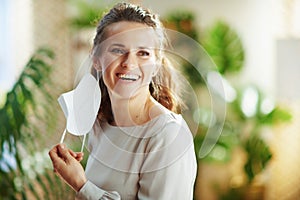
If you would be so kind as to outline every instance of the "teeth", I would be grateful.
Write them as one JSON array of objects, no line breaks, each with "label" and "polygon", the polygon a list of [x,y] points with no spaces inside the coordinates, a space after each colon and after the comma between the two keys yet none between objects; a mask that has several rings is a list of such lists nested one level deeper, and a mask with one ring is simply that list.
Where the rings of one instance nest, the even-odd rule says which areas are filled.
[{"label": "teeth", "polygon": [[123,80],[128,80],[135,81],[140,77],[138,75],[128,74],[118,74],[118,77]]}]

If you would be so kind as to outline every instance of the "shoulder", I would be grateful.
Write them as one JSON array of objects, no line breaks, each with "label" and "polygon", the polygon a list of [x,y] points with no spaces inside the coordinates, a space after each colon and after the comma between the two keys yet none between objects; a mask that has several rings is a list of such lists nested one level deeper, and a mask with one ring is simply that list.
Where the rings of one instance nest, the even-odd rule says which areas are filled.
[{"label": "shoulder", "polygon": [[[149,142],[148,147],[148,151],[163,151],[165,153],[174,151],[180,154],[185,151],[193,145],[193,136],[187,124],[183,118],[180,114],[176,114],[172,112],[170,112],[160,116],[159,118],[153,126],[155,128],[155,132],[152,136]],[[171,151],[164,151],[168,148]]]},{"label": "shoulder", "polygon": [[[146,150],[146,160],[143,166],[142,171],[147,172],[155,171],[169,166],[176,162],[185,158],[195,157],[194,150],[193,137],[185,121],[182,116],[171,112],[159,116],[160,120],[157,122],[160,127],[156,133],[156,134],[149,138],[148,144]],[[189,161],[192,162],[193,160]]]},{"label": "shoulder", "polygon": [[[152,107],[150,113],[150,117],[152,120],[147,124],[155,128],[158,128],[160,132],[163,131],[171,131],[175,129],[182,128],[186,129],[185,130],[185,132],[190,132],[189,128],[186,123],[182,116],[183,115],[177,114],[169,110],[160,104],[156,102],[155,106]],[[160,136],[163,136],[161,133]]]},{"label": "shoulder", "polygon": [[182,116],[182,115],[174,113],[170,111],[169,112],[164,114],[160,115],[156,121],[157,122],[151,126],[156,127],[154,128],[158,129],[157,134],[155,134],[156,137],[160,139],[164,139],[168,140],[179,136],[180,135],[188,138],[191,139],[193,138],[192,134],[186,122]]}]

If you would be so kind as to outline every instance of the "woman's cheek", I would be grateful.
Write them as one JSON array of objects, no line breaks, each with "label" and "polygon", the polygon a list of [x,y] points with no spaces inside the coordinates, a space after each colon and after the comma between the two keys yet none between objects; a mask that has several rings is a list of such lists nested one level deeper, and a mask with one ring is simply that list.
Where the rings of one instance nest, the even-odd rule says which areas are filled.
[{"label": "woman's cheek", "polygon": [[149,64],[141,66],[144,77],[144,81],[147,82],[149,82],[150,83],[155,72],[155,68],[153,64]]},{"label": "woman's cheek", "polygon": [[102,70],[104,71],[108,71],[110,66],[112,65],[113,61],[112,59],[107,59],[103,62],[102,66]]}]

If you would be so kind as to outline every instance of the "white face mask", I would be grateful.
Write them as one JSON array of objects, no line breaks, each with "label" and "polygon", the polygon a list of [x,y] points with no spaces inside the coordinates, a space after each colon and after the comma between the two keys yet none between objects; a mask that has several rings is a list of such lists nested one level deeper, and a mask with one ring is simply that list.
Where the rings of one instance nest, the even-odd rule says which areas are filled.
[{"label": "white face mask", "polygon": [[[101,91],[99,86],[99,82],[89,73],[82,78],[76,88],[66,93],[61,94],[58,101],[63,111],[66,118],[66,128],[62,136],[60,143],[63,143],[64,138],[67,131],[72,134],[76,136],[84,136],[83,144],[81,150],[82,152],[83,148],[86,134],[90,132],[96,119],[100,105],[101,99]],[[96,77],[99,79],[99,76]]]}]

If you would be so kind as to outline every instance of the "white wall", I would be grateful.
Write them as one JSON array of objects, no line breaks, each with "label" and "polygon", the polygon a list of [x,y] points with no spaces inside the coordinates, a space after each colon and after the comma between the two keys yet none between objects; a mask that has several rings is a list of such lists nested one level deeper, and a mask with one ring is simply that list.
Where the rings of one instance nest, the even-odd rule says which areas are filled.
[{"label": "white wall", "polygon": [[32,53],[33,46],[32,43],[33,38],[32,19],[32,13],[31,0],[16,0],[12,1],[8,0],[4,0],[2,3],[1,8],[3,12],[1,17],[3,17],[1,20],[1,30],[3,38],[0,39],[5,40],[1,44],[1,52],[0,59],[1,57],[0,68],[1,77],[0,84],[0,93],[4,93],[9,90],[10,90],[29,58]]}]

